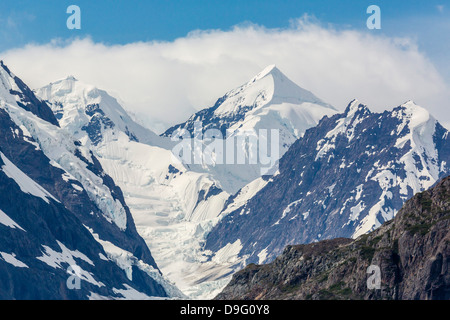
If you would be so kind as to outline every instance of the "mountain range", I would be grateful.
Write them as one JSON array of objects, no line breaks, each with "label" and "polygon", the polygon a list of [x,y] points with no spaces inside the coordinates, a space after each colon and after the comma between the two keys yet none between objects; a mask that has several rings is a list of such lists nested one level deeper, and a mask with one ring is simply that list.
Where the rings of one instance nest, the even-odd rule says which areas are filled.
[{"label": "mountain range", "polygon": [[[423,108],[410,101],[384,113],[375,113],[355,99],[341,112],[291,81],[276,66],[270,66],[241,86],[228,92],[212,106],[195,113],[186,122],[173,126],[160,136],[134,121],[116,99],[104,91],[70,76],[33,91],[0,62],[0,123],[2,130],[0,141],[0,174],[2,193],[0,201],[0,268],[2,272],[0,298],[8,299],[83,299],[212,298],[226,286],[233,274],[250,263],[271,263],[288,245],[313,243],[326,239],[360,237],[392,220],[405,202],[415,194],[430,188],[449,173],[450,149],[447,130]],[[186,163],[174,151],[179,142],[173,136],[182,135],[194,139],[210,131],[220,133],[223,143],[260,131],[276,131],[278,139],[270,142],[269,149],[276,148],[275,170],[262,174],[263,164],[250,162],[249,144],[237,144],[237,153],[244,154],[244,163]],[[81,290],[69,290],[66,282],[72,271],[81,269]],[[42,289],[24,290],[29,284],[46,282]],[[207,148],[207,139],[200,142]],[[200,132],[195,130],[201,122]]]},{"label": "mountain range", "polygon": [[[1,181],[0,222],[1,279],[0,294],[1,299],[51,299],[150,298],[181,294],[171,283],[164,279],[142,237],[138,234],[131,214],[120,189],[105,171],[93,153],[62,129],[48,104],[39,98],[1,62],[0,67],[0,119],[1,127],[0,148],[1,164],[0,177]],[[79,289],[70,290],[65,284],[74,272],[82,281]]]},{"label": "mountain range", "polygon": [[[211,261],[211,254],[203,250],[205,236],[218,221],[224,208],[234,189],[248,188],[247,183],[260,176],[259,167],[251,165],[214,165],[207,168],[184,163],[172,155],[173,141],[166,133],[160,137],[134,122],[116,100],[104,91],[70,76],[36,90],[36,94],[50,106],[61,127],[77,140],[80,144],[93,152],[106,172],[120,187],[136,223],[138,232],[145,240],[163,273],[181,289],[191,296],[201,296],[206,292],[212,297],[211,288],[222,288],[233,270],[216,255]],[[284,150],[308,128],[317,124],[323,114],[335,114],[334,108],[316,98],[313,94],[295,85],[274,66],[270,66],[242,86],[226,94],[222,104],[230,107],[234,104],[248,104],[254,107],[246,113],[236,106],[241,115],[235,115],[234,130],[227,128],[235,134],[246,124],[245,130],[251,129],[251,123],[258,123],[257,127],[266,128],[268,123],[273,124],[282,131]],[[232,121],[228,112],[220,122]],[[268,97],[260,103],[262,92]],[[209,128],[214,128],[211,121]]]},{"label": "mountain range", "polygon": [[[161,136],[166,137],[172,137],[186,132],[193,136],[196,134],[195,129],[196,124],[200,126],[200,131],[216,130],[220,132],[223,139],[228,141],[247,137],[252,133],[256,134],[270,130],[275,130],[277,134],[277,140],[272,140],[268,132],[267,137],[268,150],[277,149],[274,162],[280,158],[297,139],[303,135],[305,130],[316,125],[322,117],[326,115],[331,116],[337,112],[335,108],[319,99],[312,93],[298,86],[282,73],[274,64],[267,67],[243,85],[228,92],[218,100],[212,107],[206,108],[194,114],[185,122],[174,126],[166,130]],[[270,164],[265,169],[261,162],[251,163],[250,154],[260,146],[253,146],[251,141],[245,146],[237,147],[246,150],[242,164],[237,162],[231,163],[227,162],[208,164],[188,164],[189,168],[194,171],[211,173],[219,182],[224,190],[233,194],[243,187],[261,176],[261,171],[265,174],[272,174],[277,170],[270,170]],[[226,152],[230,152],[227,148]]]},{"label": "mountain range", "polygon": [[248,263],[262,263],[273,259],[282,252],[286,244],[309,243],[320,240],[342,237],[354,238],[377,228],[383,223],[392,219],[406,200],[432,186],[442,178],[450,174],[448,164],[450,160],[448,131],[423,108],[410,101],[389,111],[378,113],[371,112],[367,107],[354,100],[348,106],[344,112],[330,117],[324,117],[317,126],[307,130],[303,137],[297,140],[279,161],[279,173],[267,179],[261,189],[249,199],[238,204],[228,203],[232,208],[208,235],[205,248],[215,253],[225,247],[233,247],[237,255]]}]

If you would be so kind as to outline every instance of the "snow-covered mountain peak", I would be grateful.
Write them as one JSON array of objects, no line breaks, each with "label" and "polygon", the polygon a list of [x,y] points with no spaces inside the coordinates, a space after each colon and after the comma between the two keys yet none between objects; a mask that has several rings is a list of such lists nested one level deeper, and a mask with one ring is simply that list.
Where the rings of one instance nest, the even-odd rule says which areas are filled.
[{"label": "snow-covered mountain peak", "polygon": [[409,120],[413,124],[417,124],[430,121],[431,120],[435,120],[433,116],[429,112],[428,110],[418,105],[411,100],[409,100],[393,110],[398,117],[403,117]]},{"label": "snow-covered mountain peak", "polygon": [[[412,138],[414,134],[415,135],[421,136],[428,135],[432,135],[434,132],[436,121],[436,119],[430,114],[428,110],[416,104],[410,100],[399,106],[393,109],[392,113],[392,117],[399,119],[402,123],[399,130],[403,130],[406,126],[409,130],[409,134]],[[400,133],[401,131],[397,132]]]},{"label": "snow-covered mountain peak", "polygon": [[267,104],[271,101],[274,94],[274,82],[272,73],[267,71],[268,67],[266,69],[241,86],[228,92],[222,99],[222,103],[216,104],[217,107],[214,111],[214,115],[223,117],[238,114],[261,107]]},{"label": "snow-covered mountain peak", "polygon": [[269,105],[285,103],[298,104],[306,102],[317,104],[335,110],[331,105],[325,103],[310,92],[300,87],[283,74],[275,65],[270,65],[264,69],[244,85],[230,91],[221,99],[222,103],[215,109],[214,114],[218,116],[227,116],[249,111]]},{"label": "snow-covered mountain peak", "polygon": [[78,139],[84,144],[91,144],[96,145],[106,138],[111,139],[116,139],[118,135],[125,134],[130,140],[137,141],[157,146],[163,146],[164,142],[158,135],[136,123],[132,119],[115,98],[108,94],[107,92],[96,87],[78,80],[72,76],[51,83],[37,90],[37,95],[49,102],[52,110],[59,122],[61,126],[67,129]]},{"label": "snow-covered mountain peak", "polygon": [[344,121],[350,122],[359,121],[356,119],[361,119],[370,114],[371,112],[367,106],[356,99],[353,99],[348,105],[345,110],[344,113],[345,117],[340,121]]},{"label": "snow-covered mountain peak", "polygon": [[15,83],[8,69],[3,63],[4,62],[0,60],[0,93],[3,99],[10,99],[12,98],[10,94],[10,91]]},{"label": "snow-covered mountain peak", "polygon": [[350,102],[347,106],[345,112],[347,114],[351,112],[353,110],[354,110],[358,108],[360,104],[359,100],[355,98],[351,101]]},{"label": "snow-covered mountain peak", "polygon": [[[324,116],[331,116],[337,113],[336,109],[324,102],[308,91],[298,86],[288,78],[276,67],[276,66],[272,65],[266,68],[248,82],[237,88],[230,91],[216,101],[214,106],[202,110],[194,114],[185,122],[169,128],[162,136],[170,137],[186,131],[193,135],[197,124],[200,123],[204,132],[210,129],[219,130],[226,139],[245,135],[250,132],[262,132],[266,130],[270,130],[277,133],[277,141],[270,141],[278,144],[279,156],[282,156],[293,143],[304,134],[306,130],[318,124]],[[189,165],[192,170],[202,172],[206,171],[218,179],[223,189],[234,194],[243,186],[261,176],[261,164],[246,166],[229,166],[225,164],[221,166],[208,167]]]},{"label": "snow-covered mountain peak", "polygon": [[78,81],[78,79],[77,79],[72,75],[68,75],[65,80],[72,81]]},{"label": "snow-covered mountain peak", "polygon": [[248,82],[250,83],[256,81],[265,77],[271,74],[273,75],[278,74],[282,74],[280,70],[277,68],[275,64],[273,64],[266,67],[259,73],[253,78]]},{"label": "snow-covered mountain peak", "polygon": [[20,97],[19,97],[13,93],[21,93],[21,90],[16,82],[16,77],[0,59],[0,92],[2,99],[6,100],[10,103],[15,103],[20,101]]},{"label": "snow-covered mountain peak", "polygon": [[47,85],[37,90],[36,91],[40,97],[46,100],[51,101],[55,96],[59,97],[63,96],[67,97],[67,100],[71,100],[72,102],[71,106],[64,106],[65,108],[76,107],[77,109],[81,109],[87,107],[82,104],[91,103],[97,103],[98,101],[93,101],[93,99],[98,98],[99,94],[97,88],[91,85],[89,85],[78,80],[73,76],[69,76],[65,78],[58,80]]},{"label": "snow-covered mountain peak", "polygon": [[14,76],[8,68],[4,63],[3,60],[0,60],[0,76],[2,79],[14,77]]},{"label": "snow-covered mountain peak", "polygon": [[19,107],[34,114],[40,118],[53,124],[58,126],[58,122],[47,104],[36,97],[34,93],[30,89],[20,78],[16,77],[2,61],[0,61],[0,101],[2,104],[11,104]]},{"label": "snow-covered mountain peak", "polygon": [[281,126],[285,127],[287,122],[287,126],[298,132],[295,137],[300,136],[306,129],[316,124],[325,115],[330,115],[336,113],[336,109],[323,101],[310,92],[298,86],[287,77],[273,64],[264,69],[249,81],[237,88],[233,89],[217,100],[214,106],[201,110],[190,117],[186,122],[173,126],[161,135],[168,137],[180,129],[186,129],[192,133],[196,121],[201,121],[204,130],[211,128],[219,129],[224,135],[229,128],[233,131],[234,127],[238,127],[244,130],[250,129],[256,129],[255,124],[262,124],[265,129],[270,128],[270,124],[278,127],[277,123],[282,122]]}]

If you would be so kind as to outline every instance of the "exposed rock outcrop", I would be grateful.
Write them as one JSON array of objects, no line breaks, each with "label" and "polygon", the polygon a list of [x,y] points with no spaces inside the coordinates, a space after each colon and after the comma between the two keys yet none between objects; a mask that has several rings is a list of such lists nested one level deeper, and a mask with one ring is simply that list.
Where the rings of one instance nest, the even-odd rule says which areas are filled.
[{"label": "exposed rock outcrop", "polygon": [[[376,230],[354,240],[341,238],[304,245],[287,246],[283,253],[268,265],[258,265],[252,264],[234,275],[230,283],[215,299],[365,299],[369,300],[386,299],[405,300],[418,299],[425,300],[450,299],[450,276],[449,272],[450,252],[450,176],[442,180],[434,187],[425,192],[419,193],[406,202],[394,219],[384,224]],[[368,271],[369,265],[379,269],[381,278],[380,289],[369,289],[375,274]]]}]

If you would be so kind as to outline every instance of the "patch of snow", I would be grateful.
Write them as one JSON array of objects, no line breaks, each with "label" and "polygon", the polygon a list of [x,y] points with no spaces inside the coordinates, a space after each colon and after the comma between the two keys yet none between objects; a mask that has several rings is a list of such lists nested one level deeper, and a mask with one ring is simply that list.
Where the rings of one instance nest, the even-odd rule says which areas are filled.
[{"label": "patch of snow", "polygon": [[13,253],[11,254],[3,252],[0,252],[0,259],[1,259],[15,267],[22,268],[29,268],[26,264],[16,258],[16,255]]},{"label": "patch of snow", "polygon": [[83,190],[83,188],[75,184],[71,184],[74,189],[80,192],[84,191]]},{"label": "patch of snow", "polygon": [[25,230],[1,210],[0,211],[0,224],[2,224],[6,226],[14,229],[15,228],[19,229],[26,232]]},{"label": "patch of snow", "polygon": [[304,220],[306,220],[308,217],[310,213],[309,209],[307,212],[302,213],[303,219]]},{"label": "patch of snow", "polygon": [[[113,288],[113,291],[117,294],[119,294],[123,296],[123,300],[152,300],[150,299],[152,298],[145,294],[140,292],[126,284],[122,284],[125,286],[125,289],[119,289]],[[120,300],[122,299],[118,299],[116,300]]]},{"label": "patch of snow", "polygon": [[357,205],[351,208],[350,207],[351,214],[349,218],[350,221],[354,221],[358,219],[360,214],[366,207],[363,201],[360,201]]},{"label": "patch of snow", "polygon": [[[80,259],[94,267],[94,263],[86,255],[82,253],[77,250],[73,251],[64,246],[65,245],[58,241],[57,242],[62,252],[58,252],[47,246],[43,245],[44,251],[42,256],[35,258],[45,263],[51,267],[56,269],[57,268],[64,269],[70,266],[78,266],[77,275],[81,279],[99,287],[105,286],[104,284],[95,280],[92,273],[86,271],[77,265],[75,258]],[[63,266],[63,264],[67,264],[67,266]]]},{"label": "patch of snow", "polygon": [[13,179],[24,193],[30,194],[34,196],[43,199],[47,203],[49,203],[48,197],[57,202],[60,202],[47,191],[45,189],[35,182],[18,168],[0,151],[0,156],[4,164],[1,169],[8,177]]},{"label": "patch of snow", "polygon": [[134,265],[138,268],[143,271],[163,287],[167,294],[171,297],[177,297],[181,298],[185,297],[183,293],[172,283],[161,275],[159,271],[135,257],[132,253],[119,247],[108,241],[100,239],[98,234],[97,234],[91,229],[85,226],[91,233],[97,242],[101,244],[104,250],[107,255],[107,259],[114,261],[121,269],[123,269],[128,279],[132,281],[133,277],[132,270]]},{"label": "patch of snow", "polygon": [[242,245],[240,239],[238,239],[233,243],[229,243],[216,252],[213,258],[214,262],[221,264],[222,263],[236,262],[239,261],[237,257],[242,248]]},{"label": "patch of snow", "polygon": [[259,259],[258,262],[258,264],[263,264],[265,261],[267,257],[268,251],[267,252],[267,247],[265,248],[257,255]]}]

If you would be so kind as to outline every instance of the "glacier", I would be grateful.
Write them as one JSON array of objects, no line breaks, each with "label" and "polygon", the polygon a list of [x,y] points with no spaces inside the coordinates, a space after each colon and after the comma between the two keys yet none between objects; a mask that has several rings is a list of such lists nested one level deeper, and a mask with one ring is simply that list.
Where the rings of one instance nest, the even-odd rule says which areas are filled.
[{"label": "glacier", "polygon": [[[192,298],[212,298],[229,280],[237,261],[227,258],[235,255],[235,250],[227,250],[218,256],[203,249],[207,233],[234,207],[245,202],[268,182],[254,174],[239,182],[239,192],[233,196],[234,188],[224,188],[224,175],[229,177],[233,166],[215,170],[207,170],[182,163],[172,153],[174,142],[167,136],[158,136],[134,122],[116,100],[104,91],[79,81],[73,77],[67,77],[36,90],[37,95],[49,103],[62,128],[75,137],[80,144],[93,152],[106,172],[121,188],[140,235],[144,238],[164,276],[174,283],[183,293]],[[243,122],[249,128],[266,128],[276,120],[277,128],[286,128],[282,140],[284,150],[308,128],[315,125],[324,114],[335,114],[336,110],[307,91],[295,85],[274,66],[270,66],[243,86],[228,93],[229,98],[216,113],[220,116],[235,112],[238,104],[244,102],[256,105],[243,121],[234,123],[235,128],[242,127]],[[248,170],[240,167],[233,175],[241,179]],[[265,101],[258,105],[263,93],[270,93]]]}]

